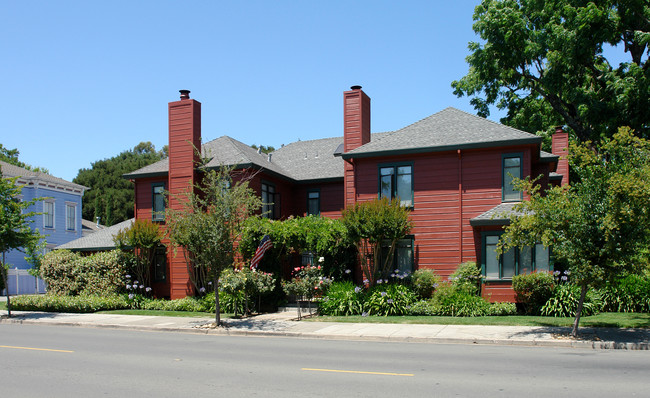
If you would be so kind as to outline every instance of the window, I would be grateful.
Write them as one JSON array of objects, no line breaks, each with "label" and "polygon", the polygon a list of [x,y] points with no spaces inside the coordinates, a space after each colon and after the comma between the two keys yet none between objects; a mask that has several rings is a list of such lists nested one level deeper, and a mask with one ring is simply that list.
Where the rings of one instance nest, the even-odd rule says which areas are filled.
[{"label": "window", "polygon": [[262,216],[268,218],[273,219],[277,219],[279,216],[279,194],[275,190],[275,186],[269,183],[264,182],[261,184],[262,198]]},{"label": "window", "polygon": [[307,192],[307,215],[320,215],[320,192],[316,190]]},{"label": "window", "polygon": [[[400,273],[408,272],[409,274],[413,272],[414,252],[413,248],[414,246],[414,238],[410,236],[397,241],[393,255],[392,264],[390,268],[391,273],[398,269]],[[390,246],[390,241],[385,241],[382,245],[382,264],[389,252]]]},{"label": "window", "polygon": [[501,232],[484,232],[482,239],[483,243],[482,258],[482,267],[484,276],[489,280],[510,279],[516,275],[538,271],[551,271],[550,251],[541,244],[537,244],[532,247],[514,248],[499,256],[496,250]]},{"label": "window", "polygon": [[165,184],[163,183],[156,183],[152,185],[152,221],[165,221],[165,196],[164,198]]},{"label": "window", "polygon": [[166,251],[164,247],[160,247],[155,249],[154,256],[154,282],[165,282],[166,280],[167,267],[166,258]]},{"label": "window", "polygon": [[76,229],[76,204],[72,203],[66,203],[66,230],[71,231],[75,231]]},{"label": "window", "polygon": [[379,171],[379,198],[386,197],[390,199],[399,198],[401,206],[412,207],[413,203],[412,165],[408,164],[403,164],[399,165],[392,165],[380,166]]},{"label": "window", "polygon": [[516,190],[512,183],[514,178],[522,178],[522,154],[510,154],[508,155],[503,155],[502,160],[502,197],[503,201],[518,201],[522,200],[522,192]]},{"label": "window", "polygon": [[54,228],[54,220],[55,202],[53,201],[47,201],[43,202],[43,224],[44,228]]}]

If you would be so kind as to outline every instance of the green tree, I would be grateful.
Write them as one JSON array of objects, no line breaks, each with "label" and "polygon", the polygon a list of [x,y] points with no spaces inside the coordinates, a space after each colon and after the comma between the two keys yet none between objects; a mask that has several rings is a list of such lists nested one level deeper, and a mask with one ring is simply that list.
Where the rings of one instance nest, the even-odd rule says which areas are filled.
[{"label": "green tree", "polygon": [[164,151],[156,151],[155,146],[150,142],[141,142],[132,149],[123,152],[109,159],[100,160],[92,163],[91,168],[87,169],[81,169],[73,182],[90,188],[82,197],[82,215],[84,219],[95,221],[98,216],[101,223],[109,226],[134,217],[134,193],[133,184],[121,176],[161,160],[164,155]]},{"label": "green tree", "polygon": [[[342,222],[347,229],[351,240],[355,243],[360,257],[361,267],[364,276],[368,281],[370,286],[374,286],[375,282],[382,277],[387,277],[390,273],[393,255],[398,240],[407,235],[412,227],[412,223],[409,219],[410,210],[401,206],[398,200],[389,201],[386,197],[370,201],[357,203],[343,211]],[[388,247],[388,252],[382,257],[382,247]]]},{"label": "green tree", "polygon": [[162,239],[162,233],[159,225],[149,220],[142,220],[138,219],[127,229],[119,231],[114,238],[115,243],[117,248],[124,251],[128,251],[133,250],[134,260],[133,272],[136,280],[140,281],[145,287],[151,287],[151,266],[153,262],[156,248],[161,245]]},{"label": "green tree", "polygon": [[[16,183],[16,178],[0,178],[0,252],[2,255],[2,263],[0,269],[0,275],[6,287],[8,265],[5,262],[5,253],[11,250],[16,249],[23,251],[27,248],[32,248],[37,246],[42,238],[39,232],[30,228],[30,224],[33,222],[32,217],[38,214],[27,209],[40,199],[36,199],[29,201],[22,201],[18,199],[23,187]],[[8,289],[7,290],[7,301],[8,315],[11,316],[11,304]]]},{"label": "green tree", "polygon": [[[650,3],[646,0],[611,0],[592,2],[577,0],[484,0],[475,9],[473,30],[480,36],[482,43],[469,42],[471,54],[466,58],[470,68],[468,74],[452,84],[457,96],[469,95],[478,114],[487,117],[490,104],[507,110],[507,116],[500,122],[530,132],[542,131],[556,125],[567,125],[581,143],[590,140],[596,142],[603,137],[610,137],[623,125],[631,126],[641,137],[650,138],[650,63],[648,59],[650,38]],[[612,46],[627,58],[617,65],[610,59],[616,51],[605,51]]]},{"label": "green tree", "polygon": [[267,154],[275,151],[275,148],[272,146],[266,146],[262,145],[258,146],[256,144],[252,144],[251,147],[260,151],[263,153]]},{"label": "green tree", "polygon": [[173,246],[182,248],[192,282],[197,290],[206,286],[208,281],[212,282],[215,293],[215,312],[216,324],[220,326],[219,283],[221,271],[234,265],[235,241],[240,239],[244,222],[261,207],[261,199],[248,185],[248,181],[242,180],[232,181],[233,168],[223,166],[217,170],[209,170],[203,176],[201,184],[197,184],[191,192],[178,197],[181,209],[166,209],[166,219],[169,238]]},{"label": "green tree", "polygon": [[568,267],[571,282],[582,288],[571,335],[576,336],[585,295],[589,289],[598,287],[627,273],[636,273],[647,267],[650,254],[650,209],[647,204],[650,193],[650,142],[634,136],[628,128],[623,128],[611,138],[605,140],[598,153],[589,148],[589,143],[571,147],[573,169],[580,178],[574,185],[553,188],[544,192],[530,179],[517,181],[517,186],[530,194],[530,200],[515,206],[519,216],[511,216],[511,222],[500,239],[501,251],[517,246],[528,246],[540,242],[552,248],[555,259]]}]

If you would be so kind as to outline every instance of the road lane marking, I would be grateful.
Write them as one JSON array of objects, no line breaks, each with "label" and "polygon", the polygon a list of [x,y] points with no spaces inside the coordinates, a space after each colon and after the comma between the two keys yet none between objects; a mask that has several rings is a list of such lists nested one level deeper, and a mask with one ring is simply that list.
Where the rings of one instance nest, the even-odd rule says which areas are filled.
[{"label": "road lane marking", "polygon": [[16,346],[12,346],[0,345],[0,348],[21,349],[26,350],[47,351],[52,352],[71,353],[75,352],[74,351],[66,350],[48,349],[44,348],[24,347]]},{"label": "road lane marking", "polygon": [[381,372],[359,371],[347,370],[325,369],[305,368],[301,368],[301,370],[306,371],[330,372],[339,373],[367,374],[372,375],[376,375],[399,376],[412,377],[415,375],[413,374],[389,373],[385,372]]}]

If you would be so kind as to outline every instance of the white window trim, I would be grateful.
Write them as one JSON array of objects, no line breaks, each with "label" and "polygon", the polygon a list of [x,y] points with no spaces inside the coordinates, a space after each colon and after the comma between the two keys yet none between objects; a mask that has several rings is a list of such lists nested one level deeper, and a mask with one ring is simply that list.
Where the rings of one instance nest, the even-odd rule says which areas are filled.
[{"label": "white window trim", "polygon": [[[48,199],[48,200],[43,201],[43,228],[46,229],[56,229],[56,201],[52,199]],[[46,203],[51,203],[52,205],[52,224],[51,226],[47,226],[47,221],[46,221],[49,213],[46,212]]]},{"label": "white window trim", "polygon": [[[77,231],[77,219],[78,215],[77,212],[77,208],[78,204],[75,202],[67,202],[66,200],[65,205],[66,209],[65,216],[66,231]],[[74,210],[74,223],[72,226],[72,228],[68,228],[68,207],[72,207]]]}]

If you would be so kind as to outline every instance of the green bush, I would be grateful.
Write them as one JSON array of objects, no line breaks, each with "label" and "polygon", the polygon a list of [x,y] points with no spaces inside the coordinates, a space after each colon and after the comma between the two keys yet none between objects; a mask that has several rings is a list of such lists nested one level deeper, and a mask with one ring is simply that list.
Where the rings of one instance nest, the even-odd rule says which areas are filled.
[{"label": "green bush", "polygon": [[[555,289],[553,295],[541,309],[541,314],[545,316],[564,317],[571,317],[575,316],[580,296],[580,287],[572,284],[559,284]],[[587,316],[596,314],[600,312],[601,305],[599,295],[591,290],[588,291],[584,301],[581,316]]]},{"label": "green bush", "polygon": [[332,284],[324,297],[318,301],[318,308],[319,314],[326,315],[340,316],[359,315],[363,313],[364,297],[364,293],[362,288],[355,286],[352,282],[347,281],[343,282],[334,282]]},{"label": "green bush", "polygon": [[450,275],[449,280],[454,286],[455,290],[464,292],[471,295],[479,295],[482,277],[480,268],[474,261],[469,261],[459,264],[459,265],[455,272]]},{"label": "green bush", "polygon": [[414,272],[411,279],[413,288],[417,296],[423,299],[430,298],[435,290],[441,282],[441,277],[438,275],[433,270],[429,269],[421,269]]},{"label": "green bush", "polygon": [[55,295],[49,293],[45,295],[21,296],[14,297],[11,301],[13,309],[19,311],[67,312],[68,313],[90,313],[103,310],[108,310],[127,309],[131,307],[128,299],[123,295],[103,295],[105,296],[89,295],[70,296],[64,295]]},{"label": "green bush", "polygon": [[[461,293],[453,299],[449,298],[444,305],[438,300],[433,299],[425,300],[420,300],[412,305],[409,312],[411,315],[430,316],[495,316],[512,315],[516,314],[516,305],[513,303],[488,303],[479,297]],[[454,295],[458,294],[457,291]]]},{"label": "green bush", "polygon": [[387,284],[389,285],[379,285],[375,286],[368,292],[366,300],[364,304],[364,313],[371,315],[403,315],[409,313],[410,308],[416,301],[415,293],[408,287],[403,285]]},{"label": "green bush", "polygon": [[186,297],[181,299],[169,300],[158,300],[146,299],[142,301],[139,308],[146,310],[177,311],[198,312],[207,312],[206,303],[201,299],[193,297]]},{"label": "green bush", "polygon": [[441,285],[432,298],[433,303],[439,307],[439,311],[438,315],[453,316],[486,316],[489,312],[490,303],[483,298],[472,293],[474,290],[468,288],[470,284],[464,283],[459,286],[454,284],[452,285]]},{"label": "green bush", "polygon": [[535,272],[530,274],[515,275],[512,279],[512,286],[515,293],[516,302],[521,303],[524,313],[528,315],[540,315],[541,309],[552,296],[556,285],[553,275],[549,272]]},{"label": "green bush", "polygon": [[42,258],[40,268],[40,275],[47,284],[48,292],[58,295],[76,295],[83,294],[112,295],[123,291],[125,274],[128,263],[121,251],[100,252],[86,257],[66,250],[57,250],[48,253]]},{"label": "green bush", "polygon": [[613,283],[607,285],[601,290],[601,294],[603,305],[603,311],[612,312],[650,312],[650,275],[629,275]]}]

